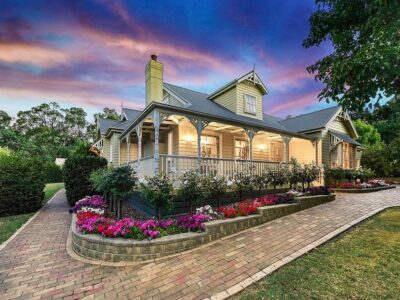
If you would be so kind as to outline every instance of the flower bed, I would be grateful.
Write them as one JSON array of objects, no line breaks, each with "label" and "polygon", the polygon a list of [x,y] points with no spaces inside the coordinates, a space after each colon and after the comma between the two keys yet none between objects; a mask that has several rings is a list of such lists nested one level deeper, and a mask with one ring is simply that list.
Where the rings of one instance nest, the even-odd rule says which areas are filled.
[{"label": "flower bed", "polygon": [[[249,228],[312,206],[334,200],[334,195],[305,196],[298,193],[294,197],[293,193],[279,196],[268,196],[244,201],[228,207],[224,207],[225,212],[220,212],[222,208],[214,210],[209,206],[198,208],[195,214],[179,216],[175,219],[164,220],[159,222],[153,219],[142,221],[125,218],[118,221],[106,217],[100,210],[102,206],[93,208],[81,205],[73,219],[72,225],[72,248],[80,255],[91,258],[112,261],[137,261],[155,258],[180,252],[239,231]],[[90,203],[89,199],[84,201],[83,203]],[[225,211],[236,211],[230,214]]]},{"label": "flower bed", "polygon": [[371,180],[366,183],[353,183],[349,182],[340,184],[335,188],[333,189],[337,192],[354,193],[365,193],[384,190],[387,189],[395,188],[395,186],[383,180]]}]

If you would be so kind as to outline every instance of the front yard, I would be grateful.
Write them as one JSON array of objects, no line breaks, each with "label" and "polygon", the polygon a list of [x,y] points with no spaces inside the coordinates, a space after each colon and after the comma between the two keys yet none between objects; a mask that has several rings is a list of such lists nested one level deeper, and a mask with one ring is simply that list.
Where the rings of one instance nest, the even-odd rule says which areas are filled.
[{"label": "front yard", "polygon": [[267,277],[263,280],[247,289],[236,297],[240,299],[397,299],[400,291],[400,262],[398,258],[400,254],[400,208],[394,208],[385,211],[367,221],[348,233],[323,246],[307,255],[291,263]]},{"label": "front yard", "polygon": [[[30,217],[34,215],[34,213],[28,213],[26,214],[22,214],[13,216],[1,217],[0,220],[0,244],[7,240],[8,238],[24,224],[28,221]],[[51,183],[47,184],[44,190],[45,194],[45,198],[44,201],[45,203],[53,197],[64,185],[63,183]]]}]

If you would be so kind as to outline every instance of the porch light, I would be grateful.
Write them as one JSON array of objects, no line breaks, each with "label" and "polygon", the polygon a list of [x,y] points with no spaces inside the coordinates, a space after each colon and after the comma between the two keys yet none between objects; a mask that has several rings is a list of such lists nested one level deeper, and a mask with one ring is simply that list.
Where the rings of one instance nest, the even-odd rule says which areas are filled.
[{"label": "porch light", "polygon": [[260,144],[259,146],[259,150],[262,152],[264,152],[266,148],[264,144]]},{"label": "porch light", "polygon": [[189,134],[185,136],[185,141],[188,142],[193,142],[194,141],[194,137],[191,135]]}]

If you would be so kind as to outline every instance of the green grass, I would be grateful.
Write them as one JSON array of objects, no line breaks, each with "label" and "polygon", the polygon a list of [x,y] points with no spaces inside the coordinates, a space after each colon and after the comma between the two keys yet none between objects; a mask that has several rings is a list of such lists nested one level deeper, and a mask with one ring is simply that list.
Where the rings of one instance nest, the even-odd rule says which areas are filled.
[{"label": "green grass", "polygon": [[[13,216],[3,217],[0,218],[0,244],[5,241],[14,234],[14,232],[18,230],[23,224],[25,224],[34,213],[28,213],[26,214],[22,214]],[[60,189],[64,187],[64,183],[51,183],[46,185],[44,190],[45,194],[45,200],[44,198],[45,203],[53,197]]]},{"label": "green grass", "polygon": [[47,183],[44,190],[45,194],[45,200],[44,198],[45,203],[53,197],[60,189],[64,187],[64,183]]},{"label": "green grass", "polygon": [[347,233],[324,245],[307,255],[287,265],[248,288],[236,297],[240,299],[348,299],[400,299],[400,208],[393,208],[385,211],[373,217]]}]

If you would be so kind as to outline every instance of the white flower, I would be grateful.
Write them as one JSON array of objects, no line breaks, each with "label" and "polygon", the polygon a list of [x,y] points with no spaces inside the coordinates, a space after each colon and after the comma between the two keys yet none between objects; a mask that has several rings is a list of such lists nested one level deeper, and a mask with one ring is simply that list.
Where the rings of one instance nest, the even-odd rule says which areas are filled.
[{"label": "white flower", "polygon": [[146,179],[145,178],[141,178],[137,181],[139,181],[139,183],[146,185],[148,183]]},{"label": "white flower", "polygon": [[188,180],[186,180],[182,183],[185,185],[189,184],[188,183]]},{"label": "white flower", "polygon": [[234,183],[230,180],[227,181],[227,186],[232,186],[233,184]]},{"label": "white flower", "polygon": [[170,169],[170,172],[176,174],[177,172],[176,168],[172,166]]}]

